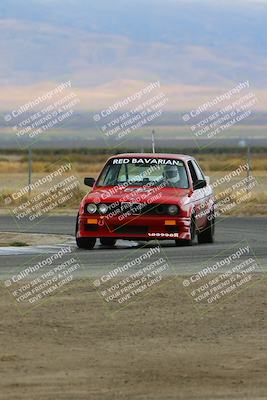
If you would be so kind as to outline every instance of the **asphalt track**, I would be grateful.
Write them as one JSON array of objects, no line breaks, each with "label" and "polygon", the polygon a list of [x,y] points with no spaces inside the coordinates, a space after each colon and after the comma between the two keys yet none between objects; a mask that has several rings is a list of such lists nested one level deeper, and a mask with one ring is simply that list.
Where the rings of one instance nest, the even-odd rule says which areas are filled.
[{"label": "asphalt track", "polygon": [[[181,275],[188,275],[200,270],[207,263],[214,263],[232,254],[239,247],[250,246],[250,254],[242,254],[240,260],[245,260],[253,253],[257,261],[257,270],[267,272],[267,243],[266,239],[267,229],[267,217],[226,217],[216,222],[216,240],[215,244],[195,245],[191,247],[176,247],[173,241],[160,241],[162,252],[171,266],[170,274]],[[18,228],[10,216],[0,216],[0,231],[5,232],[20,232],[69,235],[65,242],[71,247],[71,254],[78,258],[83,268],[76,276],[99,276],[108,271],[121,262],[134,259],[145,253],[149,249],[157,246],[157,242],[149,242],[149,244],[119,240],[115,248],[105,248],[98,243],[93,251],[81,250],[76,248],[73,234],[75,223],[75,216],[51,216],[39,224],[24,223]],[[37,257],[44,259],[50,254],[57,252],[64,244],[56,242],[54,246],[40,246],[20,248],[0,248],[0,280],[5,279],[12,274],[20,271],[23,265],[27,265],[32,258]],[[138,265],[131,270],[138,269]]]}]

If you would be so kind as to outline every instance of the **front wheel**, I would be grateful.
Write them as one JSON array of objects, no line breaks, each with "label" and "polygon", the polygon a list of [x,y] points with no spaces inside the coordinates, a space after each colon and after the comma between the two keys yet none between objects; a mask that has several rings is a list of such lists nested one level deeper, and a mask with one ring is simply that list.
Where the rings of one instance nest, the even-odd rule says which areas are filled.
[{"label": "front wheel", "polygon": [[176,246],[192,246],[194,243],[195,238],[196,234],[196,228],[195,215],[192,215],[191,219],[190,230],[190,238],[189,240],[181,239],[177,239],[175,240],[176,244]]},{"label": "front wheel", "polygon": [[91,250],[92,249],[93,249],[96,243],[96,238],[77,238],[76,236],[76,243],[78,248]]},{"label": "front wheel", "polygon": [[213,212],[209,217],[208,219],[207,226],[204,231],[200,232],[198,235],[198,242],[199,244],[208,243],[214,243],[215,239],[215,218]]},{"label": "front wheel", "polygon": [[100,243],[105,246],[109,246],[111,247],[115,246],[116,242],[116,239],[110,238],[100,238]]},{"label": "front wheel", "polygon": [[78,213],[76,220],[75,232],[76,242],[78,248],[91,250],[95,246],[96,240],[96,238],[79,238],[77,237],[78,229],[78,223],[79,215]]}]

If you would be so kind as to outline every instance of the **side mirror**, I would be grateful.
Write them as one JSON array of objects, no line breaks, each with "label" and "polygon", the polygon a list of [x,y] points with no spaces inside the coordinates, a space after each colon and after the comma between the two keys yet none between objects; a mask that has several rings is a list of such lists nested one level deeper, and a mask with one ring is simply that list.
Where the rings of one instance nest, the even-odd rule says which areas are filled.
[{"label": "side mirror", "polygon": [[203,188],[207,186],[207,184],[206,180],[197,180],[194,184],[193,189],[194,187],[194,190]]},{"label": "side mirror", "polygon": [[84,183],[86,186],[93,187],[95,183],[95,179],[94,178],[90,178],[86,177],[85,179],[84,177]]},{"label": "side mirror", "polygon": [[205,176],[205,179],[208,186],[210,183],[210,177],[209,176]]}]

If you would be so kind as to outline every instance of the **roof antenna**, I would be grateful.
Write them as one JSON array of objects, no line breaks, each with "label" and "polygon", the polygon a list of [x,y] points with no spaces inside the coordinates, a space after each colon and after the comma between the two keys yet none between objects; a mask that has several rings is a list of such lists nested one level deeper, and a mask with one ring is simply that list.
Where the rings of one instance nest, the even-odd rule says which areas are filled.
[{"label": "roof antenna", "polygon": [[153,128],[151,137],[152,141],[152,153],[155,153],[155,132]]}]

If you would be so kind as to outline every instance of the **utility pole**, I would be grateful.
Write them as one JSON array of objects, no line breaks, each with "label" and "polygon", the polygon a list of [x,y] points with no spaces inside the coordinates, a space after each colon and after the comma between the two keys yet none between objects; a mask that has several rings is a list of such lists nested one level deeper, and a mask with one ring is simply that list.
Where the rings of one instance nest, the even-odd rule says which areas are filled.
[{"label": "utility pole", "polygon": [[247,172],[247,180],[246,185],[247,189],[247,193],[249,193],[249,183],[251,172],[252,167],[251,152],[250,144],[248,141],[244,140],[240,140],[239,142],[239,146],[242,148],[246,148],[247,150],[247,167],[248,165]]},{"label": "utility pole", "polygon": [[155,153],[155,132],[153,128],[152,133],[152,137],[151,135],[152,143],[152,153]]},{"label": "utility pole", "polygon": [[28,189],[29,187],[28,191],[29,197],[31,194],[31,189],[32,173],[32,151],[31,147],[29,147],[28,152]]},{"label": "utility pole", "polygon": [[251,153],[250,144],[248,141],[247,146],[247,160],[248,164],[247,175],[247,194],[249,191],[249,187],[250,173],[252,168],[251,161]]}]

